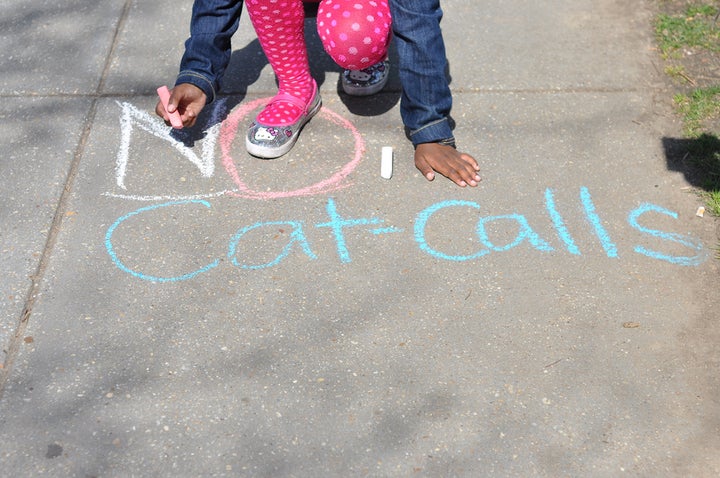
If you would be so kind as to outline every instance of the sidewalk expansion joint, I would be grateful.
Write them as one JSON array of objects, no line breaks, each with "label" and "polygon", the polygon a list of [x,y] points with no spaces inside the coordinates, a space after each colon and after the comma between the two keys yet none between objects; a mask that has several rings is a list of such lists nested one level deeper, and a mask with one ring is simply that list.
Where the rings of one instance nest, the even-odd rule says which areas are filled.
[{"label": "sidewalk expansion joint", "polygon": [[104,69],[94,94],[88,96],[92,98],[92,102],[89,108],[82,127],[82,131],[65,180],[51,224],[43,251],[34,274],[30,277],[31,283],[26,298],[24,307],[20,315],[16,329],[10,341],[0,373],[0,401],[1,399],[25,334],[33,309],[38,298],[51,255],[55,247],[73,187],[79,168],[79,164],[84,153],[97,113],[98,100],[108,74],[112,58],[117,47],[119,34],[125,24],[133,0],[126,0],[121,17],[116,27],[111,48],[106,58]]}]

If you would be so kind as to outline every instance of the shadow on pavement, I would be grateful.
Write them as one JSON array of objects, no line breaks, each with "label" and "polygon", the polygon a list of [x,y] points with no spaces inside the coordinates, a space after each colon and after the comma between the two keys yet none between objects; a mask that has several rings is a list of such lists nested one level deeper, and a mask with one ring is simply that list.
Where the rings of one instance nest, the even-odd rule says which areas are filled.
[{"label": "shadow on pavement", "polygon": [[696,187],[706,190],[717,190],[720,186],[720,139],[715,135],[704,133],[695,139],[672,138],[666,137],[662,139],[668,168],[669,170],[683,173],[690,184]]}]

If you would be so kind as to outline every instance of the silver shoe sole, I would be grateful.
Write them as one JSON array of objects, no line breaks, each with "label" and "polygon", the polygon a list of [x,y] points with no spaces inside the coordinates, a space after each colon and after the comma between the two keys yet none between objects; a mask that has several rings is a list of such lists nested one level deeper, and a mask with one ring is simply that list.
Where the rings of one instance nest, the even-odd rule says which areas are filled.
[{"label": "silver shoe sole", "polygon": [[320,109],[322,105],[321,95],[318,91],[307,113],[300,118],[296,123],[285,126],[266,126],[253,122],[249,128],[246,137],[246,148],[249,154],[256,157],[264,159],[274,159],[284,155],[290,151],[297,141],[301,131],[304,126]]}]

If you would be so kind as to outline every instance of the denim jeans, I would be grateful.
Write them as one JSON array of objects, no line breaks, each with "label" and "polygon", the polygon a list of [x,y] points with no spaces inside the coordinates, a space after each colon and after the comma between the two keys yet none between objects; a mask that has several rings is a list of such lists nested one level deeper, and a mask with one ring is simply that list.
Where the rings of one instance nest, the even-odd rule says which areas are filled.
[{"label": "denim jeans", "polygon": [[219,83],[229,63],[231,54],[231,38],[237,29],[244,0],[195,0],[193,5],[190,28],[190,36],[185,43],[185,51],[181,61],[180,71],[175,84],[189,83],[198,87],[206,94],[208,103],[214,101],[219,90]]},{"label": "denim jeans", "polygon": [[[439,0],[390,0],[394,38],[399,54],[399,74],[403,92],[401,100],[401,116],[413,144],[452,140],[452,132],[448,119],[452,103],[452,98],[446,74],[447,66],[445,47],[440,27],[442,15]],[[213,101],[218,93],[220,81],[230,61],[231,49],[231,37],[237,31],[243,0],[194,0],[190,29],[191,35],[185,44],[185,49],[176,83],[189,83],[201,88],[206,95],[208,103]]]},{"label": "denim jeans", "polygon": [[447,63],[445,47],[440,26],[442,15],[439,0],[390,0],[390,9],[392,14],[394,39],[398,50],[399,60],[399,72],[402,88],[401,113],[404,124],[414,145],[445,140],[452,140],[452,132],[448,117],[452,106],[452,98],[447,77]]}]

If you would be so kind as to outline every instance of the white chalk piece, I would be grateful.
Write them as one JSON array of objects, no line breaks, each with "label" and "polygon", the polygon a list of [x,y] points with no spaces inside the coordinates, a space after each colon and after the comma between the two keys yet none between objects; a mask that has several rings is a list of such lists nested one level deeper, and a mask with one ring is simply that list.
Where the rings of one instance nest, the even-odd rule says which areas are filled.
[{"label": "white chalk piece", "polygon": [[389,146],[382,147],[381,165],[381,169],[380,173],[382,178],[386,179],[390,179],[392,177],[393,167],[393,148]]}]

